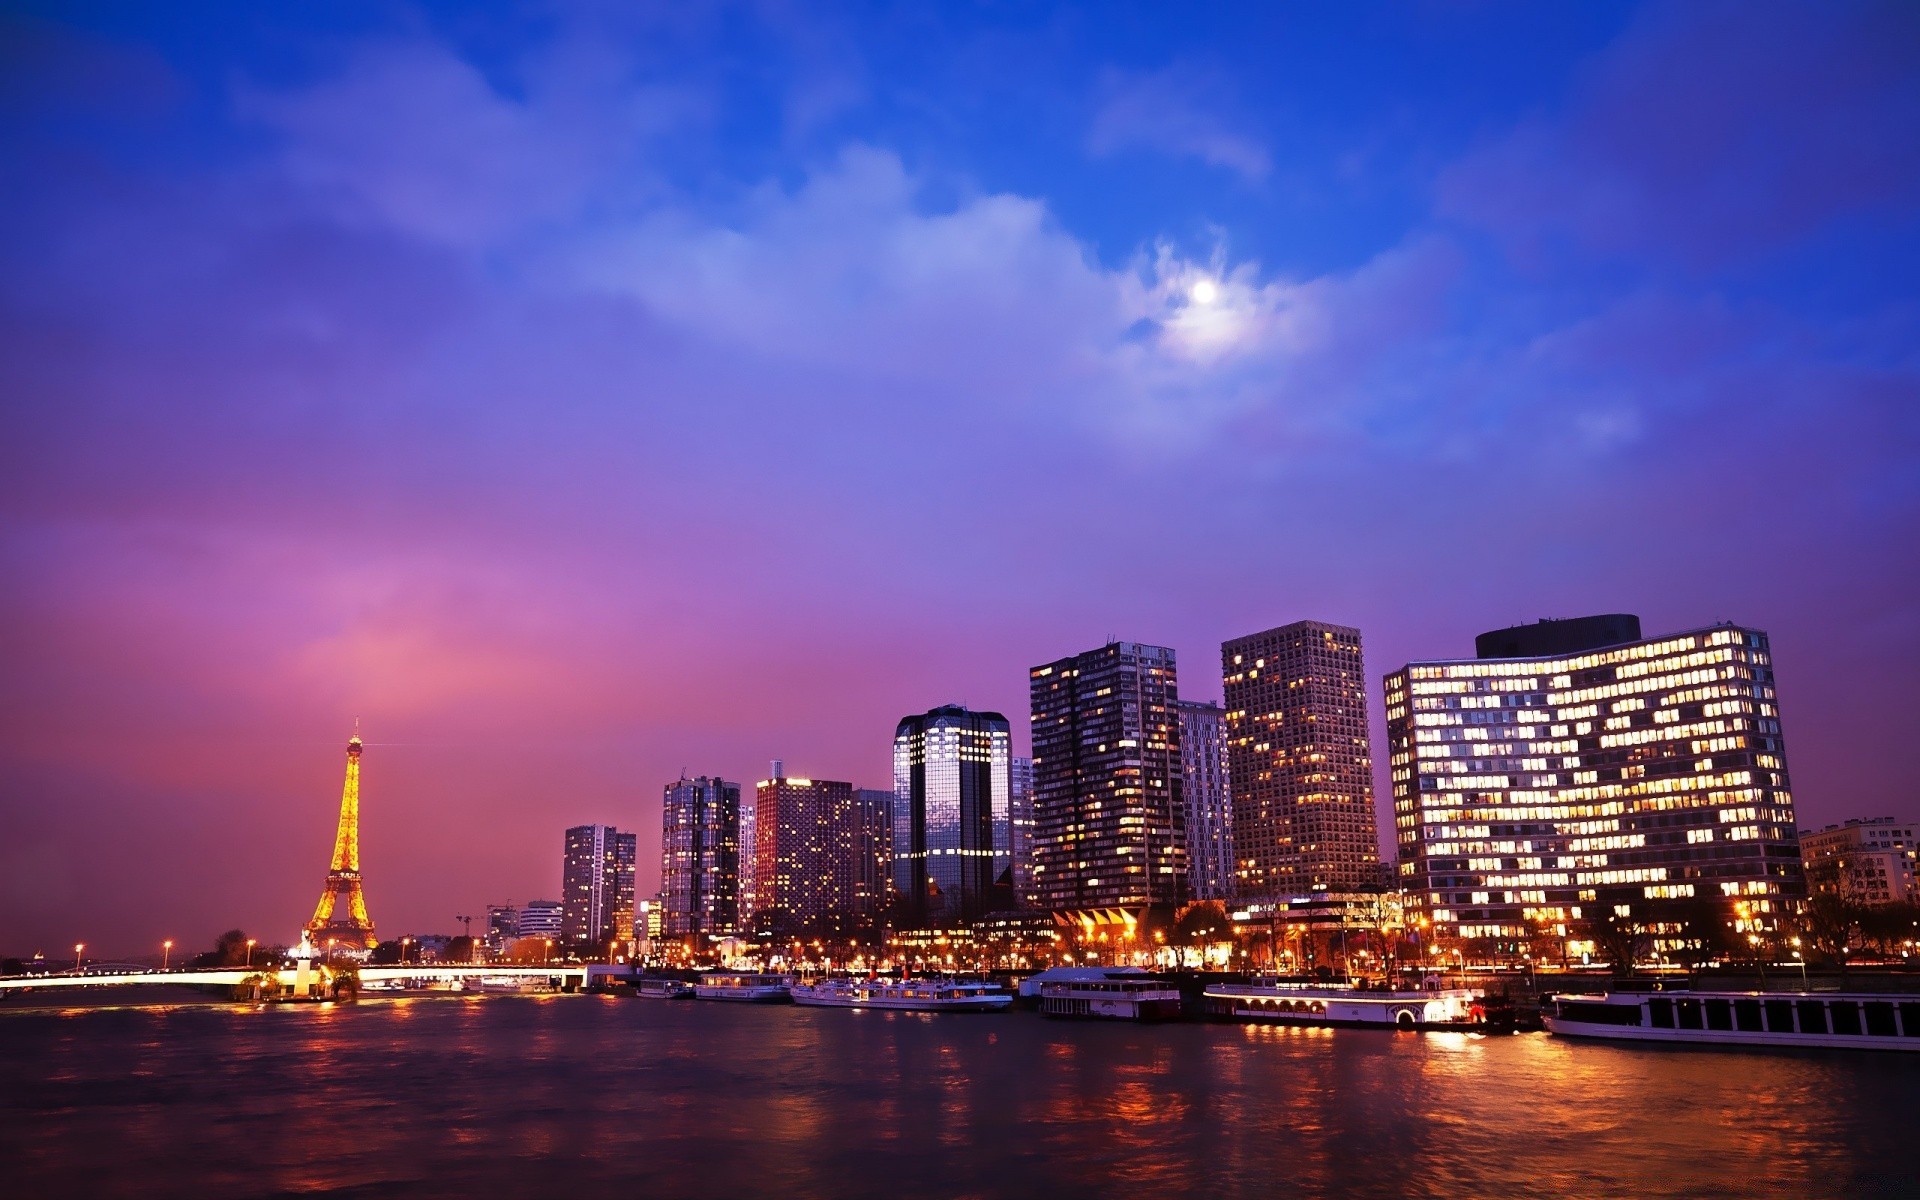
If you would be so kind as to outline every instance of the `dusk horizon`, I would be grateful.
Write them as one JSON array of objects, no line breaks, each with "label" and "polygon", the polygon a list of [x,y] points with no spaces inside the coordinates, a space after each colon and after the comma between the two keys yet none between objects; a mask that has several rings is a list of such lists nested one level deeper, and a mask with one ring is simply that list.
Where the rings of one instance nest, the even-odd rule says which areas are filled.
[{"label": "dusk horizon", "polygon": [[1908,682],[1920,672],[1920,379],[1913,280],[1920,275],[1920,23],[1911,7],[1686,5],[1295,10],[856,9],[833,18],[768,6],[632,14],[590,5],[479,16],[445,5],[308,13],[25,5],[3,18],[7,241],[0,304],[9,416],[2,540],[7,838],[0,845],[0,951],[147,956],[231,929],[293,942],[325,880],[346,740],[361,722],[367,903],[382,935],[448,933],[490,903],[554,897],[565,828],[599,822],[639,833],[639,895],[655,890],[663,788],[685,772],[753,783],[776,757],[797,773],[890,789],[894,723],[949,701],[1004,712],[1027,750],[1027,668],[1120,639],[1175,648],[1181,697],[1220,700],[1222,641],[1306,618],[1361,630],[1382,852],[1393,851],[1381,679],[1409,661],[1470,657],[1477,633],[1545,618],[1634,612],[1650,636],[1731,622],[1771,635],[1798,824],[1920,814],[1897,758]]}]

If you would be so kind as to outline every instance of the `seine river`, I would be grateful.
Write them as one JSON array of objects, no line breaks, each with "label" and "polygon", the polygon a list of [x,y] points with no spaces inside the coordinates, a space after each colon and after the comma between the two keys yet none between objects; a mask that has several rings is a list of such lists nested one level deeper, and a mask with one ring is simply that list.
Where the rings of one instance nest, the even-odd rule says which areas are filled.
[{"label": "seine river", "polygon": [[0,1009],[0,1192],[10,1197],[348,1195],[743,1197],[1579,1196],[1920,1195],[1920,1055],[1609,1049],[1547,1038],[1307,1032],[1227,1025],[1126,1026],[1055,1022],[1030,1014],[924,1016],[589,996],[378,999],[347,1006]]}]

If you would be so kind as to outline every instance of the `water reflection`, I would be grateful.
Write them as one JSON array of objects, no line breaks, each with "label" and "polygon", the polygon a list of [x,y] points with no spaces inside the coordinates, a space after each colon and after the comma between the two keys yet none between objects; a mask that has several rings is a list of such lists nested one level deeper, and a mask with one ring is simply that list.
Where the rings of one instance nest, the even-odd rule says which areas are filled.
[{"label": "water reflection", "polygon": [[596,1186],[742,1196],[775,1187],[788,1196],[1199,1194],[1226,1196],[1351,1194],[1465,1196],[1499,1194],[1840,1195],[1877,1181],[1920,1190],[1906,1139],[1920,1068],[1911,1058],[1628,1050],[1519,1038],[1295,1030],[1265,1026],[1117,1026],[1050,1022],[1032,1015],[940,1017],[577,997],[406,998],[347,1005],[0,1011],[0,1153],[21,1193],[188,1195],[402,1189],[424,1195],[549,1195]]}]

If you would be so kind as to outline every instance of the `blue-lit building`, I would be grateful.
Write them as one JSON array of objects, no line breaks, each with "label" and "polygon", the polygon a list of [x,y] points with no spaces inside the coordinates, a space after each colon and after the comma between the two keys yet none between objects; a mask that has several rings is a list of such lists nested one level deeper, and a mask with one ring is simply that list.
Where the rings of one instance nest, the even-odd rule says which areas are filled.
[{"label": "blue-lit building", "polygon": [[899,721],[894,742],[895,795],[893,853],[896,906],[893,923],[906,929],[968,921],[989,910],[996,872],[1007,864],[1008,848],[996,841],[996,831],[1008,829],[1010,725],[1005,715],[948,705]]}]

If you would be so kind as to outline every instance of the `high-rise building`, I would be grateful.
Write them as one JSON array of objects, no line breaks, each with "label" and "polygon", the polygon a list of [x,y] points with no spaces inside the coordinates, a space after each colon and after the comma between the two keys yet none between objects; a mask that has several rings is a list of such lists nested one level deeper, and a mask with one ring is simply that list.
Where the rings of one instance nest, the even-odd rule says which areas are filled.
[{"label": "high-rise building", "polygon": [[557,940],[562,936],[564,905],[560,900],[530,900],[519,908],[515,930],[517,937],[539,937]]},{"label": "high-rise building", "polygon": [[620,833],[611,825],[583,825],[566,830],[563,863],[563,906],[562,936],[569,942],[603,943],[630,940],[633,934],[637,835]]},{"label": "high-rise building", "polygon": [[1808,885],[1811,892],[1835,894],[1859,904],[1876,905],[1920,899],[1920,862],[1917,858],[1916,830],[1914,824],[1883,817],[1871,819],[1852,819],[1817,831],[1801,830],[1799,838]]},{"label": "high-rise building", "polygon": [[1016,905],[1021,908],[1032,908],[1037,906],[1033,884],[1033,763],[1030,757],[1014,756],[1009,759],[1009,842],[1011,879]]},{"label": "high-rise building", "polygon": [[1178,698],[1175,653],[1170,648],[1115,642],[1029,670],[1033,750],[1033,886],[1038,906],[1055,911],[1180,903],[1187,893],[1184,803],[1174,705]]},{"label": "high-rise building", "polygon": [[740,829],[741,785],[704,775],[694,779],[683,778],[665,787],[663,802],[662,871],[663,910],[661,916],[663,935],[670,938],[732,934],[739,924]]},{"label": "high-rise building", "polygon": [[1377,884],[1379,856],[1360,631],[1317,621],[1301,621],[1224,642],[1221,650],[1238,894],[1267,897],[1360,890]]},{"label": "high-rise building", "polygon": [[1632,617],[1545,622],[1482,636],[1479,646],[1504,656],[1412,662],[1384,680],[1401,881],[1441,935],[1513,940],[1544,930],[1562,933],[1595,905],[1642,906],[1651,917],[1672,902],[1712,898],[1732,901],[1743,926],[1771,926],[1783,900],[1805,892],[1768,638],[1757,630],[1726,624],[1643,640]]},{"label": "high-rise building", "polygon": [[988,911],[997,858],[1005,853],[994,841],[995,826],[1007,816],[1010,726],[1004,715],[948,705],[902,719],[896,726],[893,755],[895,792],[894,885],[899,899],[894,922],[904,928],[917,928],[970,921]]},{"label": "high-rise building", "polygon": [[485,945],[497,952],[504,949],[508,940],[518,936],[519,909],[512,905],[490,905],[486,908],[486,924]]},{"label": "high-rise building", "polygon": [[879,928],[887,923],[891,915],[894,891],[893,870],[896,797],[894,792],[880,789],[855,789],[853,796],[854,845],[853,898],[854,924],[861,928]]},{"label": "high-rise building", "polygon": [[758,783],[756,791],[755,911],[753,932],[781,936],[846,933],[858,924],[853,900],[857,834],[852,784],[782,775]]},{"label": "high-rise building", "polygon": [[[757,791],[749,792],[743,789],[739,810],[739,846],[737,916],[736,931],[745,934],[753,932],[755,915],[759,912],[757,886],[758,825],[757,818],[758,804]],[[773,774],[776,778],[784,774],[782,765],[775,760]]]},{"label": "high-rise building", "polygon": [[1186,810],[1186,839],[1190,895],[1196,900],[1221,899],[1236,895],[1236,865],[1232,827],[1232,805],[1227,768],[1227,744],[1222,707],[1211,702],[1180,700],[1174,704],[1179,730],[1181,772]]}]

